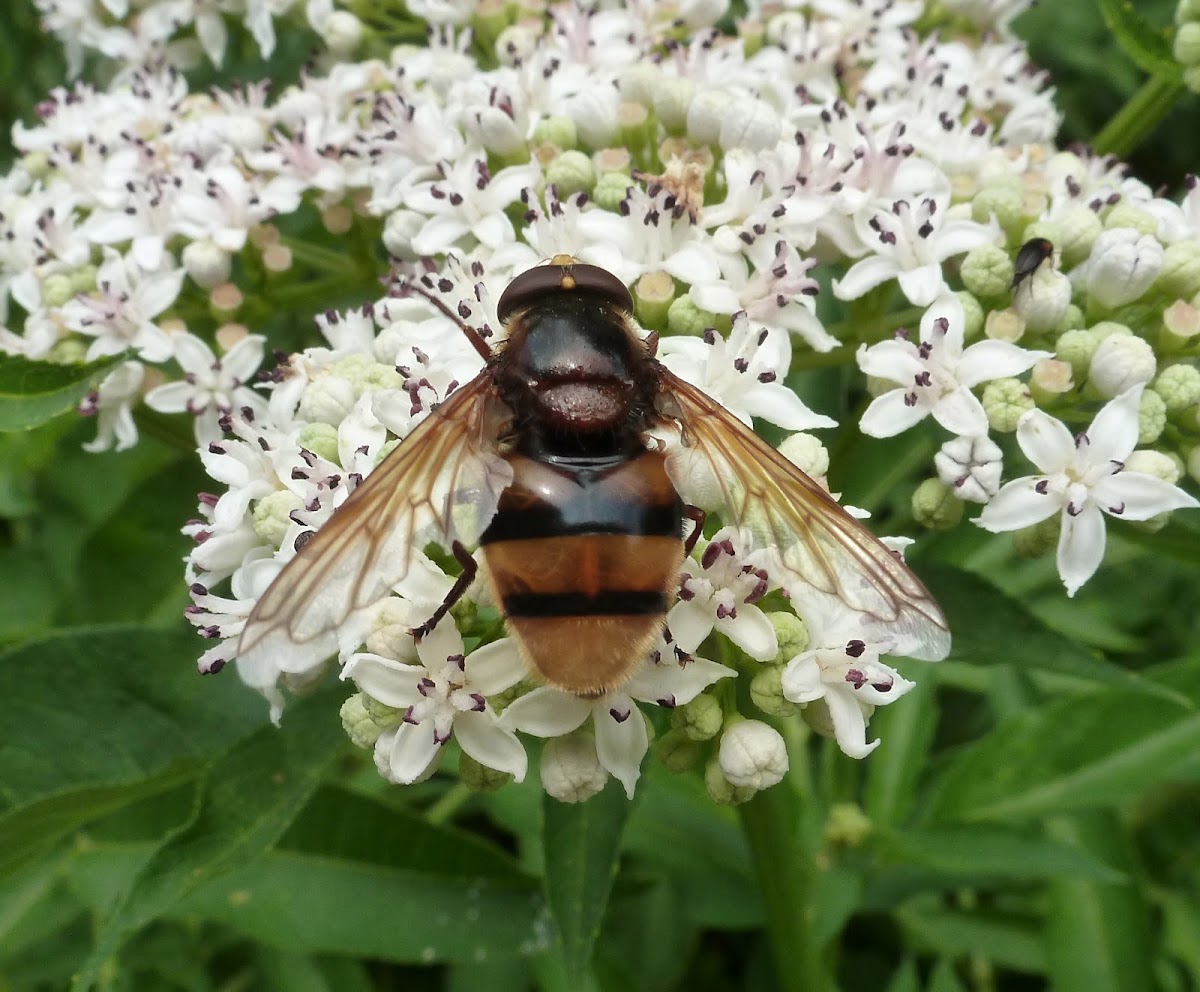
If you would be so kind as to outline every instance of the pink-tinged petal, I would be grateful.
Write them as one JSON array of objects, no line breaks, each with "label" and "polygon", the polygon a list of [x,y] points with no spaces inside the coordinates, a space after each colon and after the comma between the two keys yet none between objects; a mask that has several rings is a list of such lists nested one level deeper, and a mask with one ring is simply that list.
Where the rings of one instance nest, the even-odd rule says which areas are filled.
[{"label": "pink-tinged petal", "polygon": [[428,722],[419,725],[403,724],[396,730],[394,736],[385,744],[388,735],[382,735],[377,744],[377,765],[379,764],[381,744],[384,750],[385,774],[392,781],[402,784],[411,784],[423,777],[433,763],[440,755],[442,749],[435,739],[433,724]]},{"label": "pink-tinged petal", "polygon": [[1182,489],[1157,477],[1137,472],[1120,472],[1098,482],[1092,489],[1091,496],[1101,509],[1119,518],[1136,521],[1148,519],[1161,513],[1176,509],[1200,507],[1200,503]]},{"label": "pink-tinged petal", "polygon": [[779,651],[777,634],[774,626],[762,610],[750,604],[737,604],[735,616],[716,619],[716,628],[750,656],[759,661],[773,660]]},{"label": "pink-tinged petal", "polygon": [[517,782],[523,781],[527,770],[528,760],[524,747],[514,733],[501,728],[493,712],[463,712],[454,721],[454,734],[463,750],[482,765],[511,774]]},{"label": "pink-tinged petal", "polygon": [[1015,376],[1031,368],[1041,359],[1053,357],[1053,353],[1023,349],[1014,344],[997,340],[985,340],[971,345],[963,353],[956,370],[958,381],[968,387],[994,379]]},{"label": "pink-tinged petal", "polygon": [[837,742],[841,750],[850,757],[862,759],[871,753],[880,744],[879,740],[866,743],[866,720],[862,708],[852,694],[853,690],[848,687],[844,690],[840,688],[832,689],[823,698],[828,709]]},{"label": "pink-tinged petal", "polygon": [[1057,552],[1057,567],[1069,597],[1073,597],[1078,589],[1095,573],[1103,557],[1106,541],[1105,525],[1102,512],[1090,501],[1078,515],[1063,514],[1063,522]]},{"label": "pink-tinged petal", "polygon": [[905,678],[889,666],[876,662],[866,667],[863,673],[868,680],[853,690],[858,702],[877,706],[890,704],[915,687],[915,682]]},{"label": "pink-tinged petal", "polygon": [[861,418],[859,426],[861,431],[869,436],[880,438],[892,437],[917,424],[929,413],[929,408],[920,402],[910,405],[904,401],[908,393],[905,389],[896,389],[877,397],[868,407]]},{"label": "pink-tinged petal", "polygon": [[1044,473],[1051,474],[1063,472],[1073,459],[1075,451],[1075,440],[1063,423],[1036,409],[1022,415],[1017,426],[1017,440],[1026,457]]},{"label": "pink-tinged petal", "polygon": [[246,336],[222,357],[222,369],[230,376],[240,382],[249,382],[262,363],[266,338],[264,336],[251,334]]},{"label": "pink-tinged petal", "polygon": [[1063,503],[1062,495],[1051,492],[1041,493],[1035,488],[1042,480],[1036,477],[1025,477],[1010,482],[1003,486],[985,507],[974,523],[994,533],[1019,529],[1041,522],[1061,510]]},{"label": "pink-tinged petal", "polygon": [[987,434],[988,424],[986,413],[980,401],[964,384],[942,396],[933,406],[931,412],[935,420],[943,427],[957,436],[974,437]]},{"label": "pink-tinged petal", "polygon": [[836,421],[809,409],[792,390],[780,383],[765,383],[748,390],[744,400],[745,409],[752,417],[759,417],[787,430],[804,431],[838,426]]},{"label": "pink-tinged petal", "polygon": [[417,688],[421,679],[427,677],[427,671],[424,667],[403,664],[374,654],[362,653],[353,656],[344,667],[341,675],[343,679],[352,679],[359,689],[385,705],[400,709],[404,709],[417,703],[423,698]]},{"label": "pink-tinged petal", "polygon": [[853,264],[841,280],[833,279],[832,284],[833,294],[840,300],[855,300],[880,285],[896,277],[899,271],[893,259],[877,255],[870,255]]},{"label": "pink-tinged petal", "polygon": [[915,306],[928,306],[947,290],[944,275],[940,264],[934,263],[911,270],[899,273],[897,278],[901,289],[910,302]]},{"label": "pink-tinged petal", "polygon": [[1086,433],[1088,440],[1088,460],[1094,466],[1113,460],[1123,462],[1135,448],[1139,434],[1139,412],[1143,386],[1139,384],[1127,390],[1110,401],[1097,413]]},{"label": "pink-tinged petal", "polygon": [[615,778],[622,783],[628,798],[632,798],[640,772],[640,767],[649,745],[646,723],[641,713],[629,697],[621,693],[596,702],[594,719],[597,753],[600,764]]},{"label": "pink-tinged petal", "polygon": [[515,701],[506,708],[500,718],[500,725],[506,728],[522,731],[540,737],[555,737],[568,733],[581,725],[591,712],[591,703],[546,685],[533,690]]},{"label": "pink-tinged petal", "polygon": [[916,346],[910,341],[899,339],[892,339],[883,341],[869,347],[865,345],[860,346],[856,354],[856,360],[862,372],[866,375],[899,383],[906,386],[911,384],[924,367],[918,355]]},{"label": "pink-tinged petal", "polygon": [[826,688],[821,678],[820,668],[814,656],[810,653],[795,657],[786,667],[782,675],[782,690],[785,698],[798,703],[811,702],[824,696],[826,692]]},{"label": "pink-tinged petal", "polygon": [[487,696],[504,691],[517,683],[528,673],[513,640],[504,638],[481,647],[466,657],[465,671],[473,690]]},{"label": "pink-tinged petal", "polygon": [[690,601],[680,600],[671,610],[668,616],[667,625],[678,648],[690,655],[710,633],[716,620],[715,607],[707,596]]},{"label": "pink-tinged petal", "polygon": [[655,703],[669,701],[669,705],[685,705],[706,688],[722,678],[735,677],[737,671],[704,658],[694,658],[682,665],[669,660],[643,666],[625,688],[626,693],[635,699]]},{"label": "pink-tinged petal", "polygon": [[152,409],[162,413],[180,413],[187,410],[188,403],[195,392],[195,387],[183,380],[170,382],[157,387],[145,395],[145,403]]}]

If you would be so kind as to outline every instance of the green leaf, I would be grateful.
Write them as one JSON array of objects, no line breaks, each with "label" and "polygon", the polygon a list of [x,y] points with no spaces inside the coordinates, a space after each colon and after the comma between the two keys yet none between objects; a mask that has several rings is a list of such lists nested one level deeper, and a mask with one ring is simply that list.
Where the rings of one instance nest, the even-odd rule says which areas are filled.
[{"label": "green leaf", "polygon": [[146,794],[170,787],[195,774],[199,761],[266,721],[266,706],[234,677],[199,678],[193,665],[203,643],[182,624],[174,630],[152,630],[131,626],[73,628],[0,654],[0,796],[7,807],[0,819],[0,867],[10,864],[74,828]]},{"label": "green leaf", "polygon": [[1047,626],[1019,601],[1010,597],[978,575],[948,566],[930,563],[920,569],[923,579],[942,607],[949,621],[953,637],[951,657],[975,664],[1009,664],[1066,675],[1104,685],[1121,686],[1126,692],[1157,696],[1185,704],[1188,697],[1107,661],[1102,656]]},{"label": "green leaf", "polygon": [[19,356],[0,355],[0,431],[28,430],[73,409],[101,378],[124,359],[123,355],[109,356],[84,365],[63,365],[29,360]]},{"label": "green leaf", "polygon": [[274,844],[321,782],[325,773],[344,752],[346,742],[331,692],[323,692],[291,705],[279,729],[268,726],[239,742],[212,765],[194,822],[166,840],[144,867],[101,931],[94,949],[72,984],[78,992],[93,987],[106,961],[126,935],[162,916],[202,883],[255,860]]},{"label": "green leaf", "polygon": [[967,988],[960,979],[956,971],[952,960],[942,957],[936,963],[927,986],[927,992],[967,992]]},{"label": "green leaf", "polygon": [[678,987],[696,939],[696,931],[686,911],[686,901],[664,876],[630,879],[623,873],[613,892],[597,948],[597,967],[605,989],[669,989]]},{"label": "green leaf", "polygon": [[619,783],[612,779],[603,791],[586,802],[570,804],[546,796],[543,806],[543,839],[546,899],[557,928],[564,978],[574,990],[589,987],[592,982],[592,954],[616,873],[622,835],[630,804]]},{"label": "green leaf", "polygon": [[1050,884],[1045,940],[1049,974],[1055,989],[1086,989],[1090,992],[1148,992],[1152,987],[1148,908],[1135,881],[1137,866],[1133,846],[1114,814],[1103,812],[1055,818],[1047,825],[1053,837],[1123,869],[1130,878],[1121,884],[1105,884],[1087,880],[1059,879]]},{"label": "green leaf", "polygon": [[[1009,720],[958,753],[940,777],[926,810],[930,821],[1026,819],[1064,811],[1111,806],[1127,801],[1182,772],[1200,745],[1200,713],[1155,697],[1110,689],[1072,698],[1065,698]],[[1193,685],[1200,674],[1198,661],[1190,659],[1160,668],[1162,684],[1171,688]]]},{"label": "green leaf", "polygon": [[911,950],[931,952],[948,957],[959,957],[984,951],[993,962],[1017,971],[1029,973],[1043,973],[1046,966],[1042,942],[1035,921],[1010,917],[995,913],[976,913],[930,906],[906,906],[897,910],[894,915],[906,938],[906,946]]},{"label": "green leaf", "polygon": [[1138,13],[1136,6],[1131,0],[1100,0],[1100,6],[1105,21],[1113,35],[1127,55],[1142,69],[1151,75],[1164,74],[1180,77],[1183,69],[1174,59],[1168,32],[1158,30]]},{"label": "green leaf", "polygon": [[875,752],[866,767],[867,779],[864,802],[865,811],[874,824],[881,826],[903,822],[910,813],[915,802],[918,783],[925,767],[938,721],[936,670],[922,672],[914,688],[906,694],[904,706],[879,707],[871,719],[871,736],[887,744]]}]

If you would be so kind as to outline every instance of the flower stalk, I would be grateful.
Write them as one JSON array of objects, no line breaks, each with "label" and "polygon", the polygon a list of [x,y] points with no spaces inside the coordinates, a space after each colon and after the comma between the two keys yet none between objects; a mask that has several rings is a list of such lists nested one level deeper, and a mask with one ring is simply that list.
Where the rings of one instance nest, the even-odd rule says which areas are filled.
[{"label": "flower stalk", "polygon": [[1092,145],[1098,153],[1126,157],[1150,135],[1188,90],[1176,73],[1159,73],[1147,80],[1097,134]]}]

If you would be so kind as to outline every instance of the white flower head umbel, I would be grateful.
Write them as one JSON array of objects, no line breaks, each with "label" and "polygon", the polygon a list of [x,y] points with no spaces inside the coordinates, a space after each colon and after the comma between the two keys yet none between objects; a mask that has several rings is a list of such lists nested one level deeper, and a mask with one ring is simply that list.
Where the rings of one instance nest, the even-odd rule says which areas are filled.
[{"label": "white flower head umbel", "polygon": [[965,322],[963,306],[956,296],[948,294],[937,299],[921,319],[919,345],[902,336],[870,346],[860,345],[856,358],[864,374],[900,384],[872,401],[859,424],[863,432],[874,437],[889,437],[900,433],[930,415],[948,431],[961,436],[985,435],[989,427],[985,410],[971,389],[984,382],[1025,372],[1041,359],[1052,357],[1050,353],[1023,349],[1011,343],[986,339],[963,349]]},{"label": "white flower head umbel", "polygon": [[1174,509],[1199,507],[1200,503],[1178,487],[1152,475],[1124,469],[1138,441],[1139,405],[1144,387],[1139,385],[1114,398],[1097,413],[1089,428],[1073,437],[1066,425],[1037,409],[1026,412],[1016,428],[1019,447],[1042,474],[1017,479],[1004,485],[975,521],[989,531],[998,532],[1025,528],[1061,512],[1062,526],[1057,553],[1057,568],[1070,597],[1093,575],[1102,560],[1106,542],[1104,514],[1138,522]]}]

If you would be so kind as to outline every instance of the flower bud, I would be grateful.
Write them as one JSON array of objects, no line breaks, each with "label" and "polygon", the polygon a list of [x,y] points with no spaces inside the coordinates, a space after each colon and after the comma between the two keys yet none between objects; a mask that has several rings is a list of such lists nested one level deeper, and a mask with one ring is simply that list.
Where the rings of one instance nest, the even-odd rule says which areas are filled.
[{"label": "flower bud", "polygon": [[603,790],[609,776],[599,762],[594,738],[589,731],[578,731],[567,735],[549,739],[543,750],[540,768],[541,783],[547,794],[559,801],[573,803],[585,801]]},{"label": "flower bud", "polygon": [[1104,398],[1113,398],[1133,386],[1149,382],[1155,376],[1156,362],[1152,347],[1144,340],[1134,335],[1112,334],[1101,341],[1090,363],[1088,377],[1089,382]]},{"label": "flower bud", "polygon": [[984,326],[984,334],[986,338],[1012,343],[1018,342],[1023,335],[1026,327],[1024,319],[1013,309],[991,310],[987,315]]},{"label": "flower bud", "polygon": [[1036,403],[1041,404],[1051,402],[1074,388],[1071,364],[1057,359],[1042,359],[1031,369],[1030,389]]},{"label": "flower bud", "polygon": [[1112,207],[1105,216],[1103,222],[1105,229],[1114,229],[1124,227],[1133,229],[1143,235],[1157,236],[1158,222],[1154,216],[1141,209],[1126,202],[1121,202]]},{"label": "flower bud", "polygon": [[622,100],[641,103],[645,106],[652,106],[662,78],[661,69],[647,61],[640,61],[623,71],[618,86]]},{"label": "flower bud", "polygon": [[420,255],[412,248],[412,242],[427,220],[425,216],[411,210],[401,209],[390,212],[386,220],[381,240],[391,256],[402,261],[416,261]]},{"label": "flower bud", "polygon": [[1158,277],[1155,288],[1169,297],[1189,298],[1200,291],[1200,241],[1179,241],[1164,248],[1163,265]]},{"label": "flower bud", "polygon": [[870,836],[872,829],[871,821],[857,803],[836,803],[831,806],[823,833],[826,841],[829,845],[851,849],[861,847]]},{"label": "flower bud", "polygon": [[717,89],[705,89],[696,95],[689,106],[687,116],[687,136],[694,142],[699,144],[714,145],[719,142],[723,122],[733,103],[731,96],[725,91]]},{"label": "flower bud", "polygon": [[1009,183],[985,186],[974,198],[971,203],[971,216],[976,222],[987,224],[993,215],[1005,232],[1014,235],[1024,227],[1027,217],[1024,200],[1019,188]]},{"label": "flower bud", "polygon": [[756,673],[751,681],[750,688],[751,699],[756,707],[765,714],[780,717],[793,715],[799,711],[799,704],[793,702],[785,697],[782,684],[783,672],[786,666],[782,664],[769,664],[764,666]]},{"label": "flower bud", "polygon": [[1193,338],[1200,334],[1200,293],[1191,303],[1179,299],[1165,309],[1162,314],[1163,328],[1160,343],[1169,350],[1176,350],[1188,346]]},{"label": "flower bud", "polygon": [[1085,317],[1080,307],[1071,302],[1065,309],[1057,327],[1053,330],[1060,335],[1069,331],[1084,328],[1086,323]]},{"label": "flower bud", "polygon": [[371,627],[365,638],[364,645],[367,651],[393,660],[408,663],[417,657],[416,642],[410,631],[414,624],[412,612],[405,602],[393,596],[388,596],[373,608],[371,618]]},{"label": "flower bud", "polygon": [[1057,548],[1061,527],[1061,514],[1055,513],[1045,520],[1031,526],[1019,529],[1013,533],[1014,550],[1018,556],[1028,559],[1034,559],[1044,556]]},{"label": "flower bud", "polygon": [[185,246],[181,255],[184,268],[195,283],[205,289],[212,289],[229,279],[231,272],[231,259],[228,253],[209,240],[205,239],[191,242]]},{"label": "flower bud", "polygon": [[62,306],[76,295],[71,283],[70,277],[63,273],[50,273],[41,283],[42,302],[49,308],[57,308]]},{"label": "flower bud", "polygon": [[1056,357],[1070,366],[1072,375],[1077,382],[1086,378],[1091,361],[1098,347],[1100,338],[1085,329],[1073,329],[1065,332],[1060,336],[1055,346]]},{"label": "flower bud", "polygon": [[73,293],[87,293],[97,288],[98,266],[91,264],[79,267],[69,274]]},{"label": "flower bud", "polygon": [[701,693],[683,706],[676,708],[672,715],[672,722],[674,727],[684,732],[691,741],[704,741],[713,738],[720,732],[724,717],[721,705],[711,694]]},{"label": "flower bud", "polygon": [[252,513],[252,523],[255,534],[262,540],[269,543],[276,548],[280,547],[292,523],[289,515],[302,507],[302,500],[289,490],[279,490],[268,494],[255,503]]},{"label": "flower bud", "polygon": [[689,737],[684,730],[676,728],[670,730],[655,742],[654,749],[656,756],[665,769],[673,774],[680,774],[688,771],[695,766],[702,753],[701,744]]},{"label": "flower bud", "polygon": [[1139,298],[1153,283],[1161,269],[1163,260],[1163,248],[1156,238],[1142,234],[1131,228],[1117,228],[1104,231],[1095,241],[1087,264],[1086,287],[1090,300],[1110,309],[1125,305]]},{"label": "flower bud", "polygon": [[551,115],[541,119],[535,128],[533,135],[533,145],[549,144],[561,150],[575,149],[578,140],[575,124],[571,118],[559,115]]},{"label": "flower bud", "polygon": [[1000,433],[1010,433],[1016,430],[1019,419],[1026,412],[1035,408],[1035,404],[1029,388],[1019,380],[1012,378],[992,380],[984,387],[982,401],[990,428]]},{"label": "flower bud", "polygon": [[483,765],[463,751],[459,756],[458,773],[459,780],[474,793],[485,793],[492,792],[513,781],[513,774]]},{"label": "flower bud", "polygon": [[721,126],[719,141],[723,149],[743,148],[753,151],[766,151],[774,148],[780,139],[783,124],[779,115],[771,105],[761,99],[743,99],[727,110]]},{"label": "flower bud", "polygon": [[810,637],[807,627],[802,619],[792,612],[778,611],[767,614],[775,631],[779,651],[776,656],[777,660],[790,658],[808,649]]},{"label": "flower bud", "polygon": [[364,704],[362,694],[354,694],[344,701],[339,712],[344,730],[354,745],[363,749],[372,749],[382,732],[381,727],[372,720]]},{"label": "flower bud", "polygon": [[358,17],[348,11],[336,10],[325,18],[319,29],[322,39],[333,55],[343,59],[353,54],[362,42],[363,26]]},{"label": "flower bud", "polygon": [[490,153],[508,160],[528,160],[528,147],[523,133],[514,119],[498,107],[484,106],[467,115],[464,121],[464,128],[468,136]]},{"label": "flower bud", "polygon": [[688,294],[684,294],[675,298],[670,304],[667,314],[667,329],[670,334],[700,336],[706,328],[714,326],[717,320],[716,315],[697,306]]},{"label": "flower bud", "polygon": [[1200,63],[1200,22],[1191,21],[1180,24],[1174,40],[1172,49],[1175,60],[1185,67],[1193,66]]},{"label": "flower bud", "polygon": [[977,297],[990,298],[999,297],[1008,292],[1014,273],[1013,263],[1007,251],[995,244],[985,244],[971,249],[963,259],[960,272],[965,288]]},{"label": "flower bud", "polygon": [[935,456],[934,460],[940,482],[951,490],[959,500],[986,503],[999,489],[1002,467],[1002,453],[999,447],[986,436],[974,437],[958,437],[946,442]]},{"label": "flower bud", "polygon": [[1167,415],[1165,403],[1159,394],[1152,390],[1144,390],[1139,405],[1138,444],[1151,444],[1158,440],[1166,426]]},{"label": "flower bud", "polygon": [[1072,285],[1066,275],[1049,265],[1043,265],[1019,285],[1013,296],[1012,309],[1023,318],[1027,329],[1037,333],[1052,331],[1058,326],[1071,302]]},{"label": "flower bud", "polygon": [[785,742],[780,734],[767,724],[756,720],[742,720],[727,729],[721,738],[718,757],[721,772],[729,782],[738,787],[760,790],[771,787],[782,780],[788,769],[788,756]]},{"label": "flower bud", "polygon": [[691,80],[685,77],[661,77],[652,96],[654,108],[660,122],[669,135],[683,135],[687,127],[688,112],[694,93],[694,85]]},{"label": "flower bud", "polygon": [[1180,467],[1174,459],[1168,454],[1150,449],[1143,449],[1132,452],[1125,461],[1125,471],[1150,475],[1172,485],[1178,484],[1182,475]]},{"label": "flower bud", "polygon": [[1176,415],[1200,402],[1200,370],[1194,366],[1185,364],[1175,364],[1163,369],[1153,384],[1152,389],[1163,399],[1165,411],[1169,415]]},{"label": "flower bud", "polygon": [[1187,473],[1193,481],[1200,482],[1200,445],[1196,445],[1188,454],[1186,465]]},{"label": "flower bud", "polygon": [[296,439],[299,447],[335,464],[340,464],[337,429],[326,423],[311,423],[305,425],[300,431]]},{"label": "flower bud", "polygon": [[1103,225],[1096,213],[1084,204],[1076,204],[1066,208],[1059,216],[1058,221],[1062,232],[1061,241],[1055,241],[1061,252],[1064,266],[1071,268],[1083,263],[1090,255],[1095,241],[1103,231]]},{"label": "flower bud", "polygon": [[579,150],[567,150],[555,157],[546,168],[545,176],[548,184],[554,186],[560,200],[582,191],[590,194],[596,182],[596,176],[590,157]]},{"label": "flower bud", "polygon": [[985,316],[983,308],[974,295],[966,291],[960,291],[955,294],[963,307],[964,325],[964,340],[969,341],[978,337],[983,328]]},{"label": "flower bud", "polygon": [[719,805],[731,806],[740,805],[753,797],[756,790],[749,787],[739,787],[730,782],[725,776],[717,759],[713,758],[706,764],[704,778],[705,788],[710,798]]},{"label": "flower bud", "polygon": [[939,530],[952,529],[963,517],[963,506],[961,501],[955,498],[955,486],[945,484],[939,479],[927,479],[918,486],[912,496],[912,510],[914,518],[919,525],[932,529]]},{"label": "flower bud", "polygon": [[649,329],[665,327],[670,305],[675,297],[675,284],[673,279],[666,271],[657,270],[644,274],[638,279],[633,288],[636,318],[643,327]]},{"label": "flower bud", "polygon": [[600,176],[592,192],[592,199],[600,208],[611,211],[617,211],[621,202],[625,200],[632,182],[630,175],[622,172],[608,172]]},{"label": "flower bud", "polygon": [[569,112],[574,121],[580,142],[587,148],[596,149],[606,147],[612,143],[618,129],[617,114],[619,95],[612,87],[592,86],[579,92],[570,101]]},{"label": "flower bud", "polygon": [[819,439],[811,434],[801,432],[789,436],[779,446],[779,452],[811,478],[820,479],[828,474],[830,461],[828,451]]}]

